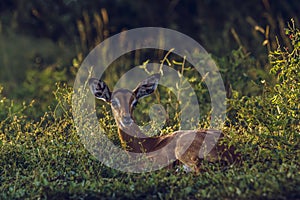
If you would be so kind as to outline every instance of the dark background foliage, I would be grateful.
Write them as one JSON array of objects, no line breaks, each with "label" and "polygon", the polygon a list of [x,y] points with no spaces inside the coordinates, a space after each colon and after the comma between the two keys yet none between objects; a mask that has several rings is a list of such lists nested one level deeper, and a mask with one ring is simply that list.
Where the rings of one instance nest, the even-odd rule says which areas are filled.
[{"label": "dark background foliage", "polygon": [[[71,86],[75,76],[74,61],[79,64],[90,50],[106,38],[123,30],[140,27],[151,26],[170,28],[181,32],[193,38],[218,60],[221,68],[230,73],[223,73],[227,89],[232,87],[247,95],[256,94],[260,91],[252,85],[246,86],[242,84],[253,80],[268,79],[267,51],[276,48],[277,39],[285,45],[291,47],[284,34],[283,29],[290,18],[294,18],[295,22],[299,23],[297,15],[300,11],[300,3],[296,0],[288,1],[272,0],[239,1],[195,0],[187,1],[173,0],[135,1],[121,0],[111,1],[107,0],[95,1],[67,0],[36,0],[32,1],[18,0],[3,0],[0,4],[0,70],[0,84],[5,85],[4,92],[6,96],[23,100],[40,99],[42,110],[46,110],[48,105],[53,101],[52,91],[55,87],[55,82],[59,81],[68,82]],[[239,58],[232,54],[232,50],[240,49],[242,53]],[[233,58],[237,61],[232,64]]]}]

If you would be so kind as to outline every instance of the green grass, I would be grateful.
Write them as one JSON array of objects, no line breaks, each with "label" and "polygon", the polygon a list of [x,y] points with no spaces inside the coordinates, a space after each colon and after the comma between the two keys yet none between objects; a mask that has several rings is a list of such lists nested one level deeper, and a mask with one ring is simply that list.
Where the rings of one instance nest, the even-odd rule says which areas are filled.
[{"label": "green grass", "polygon": [[[39,119],[30,119],[36,108],[33,102],[29,104],[15,102],[0,95],[0,199],[92,199],[258,199],[300,199],[300,127],[299,123],[300,115],[299,108],[300,87],[299,83],[300,71],[300,32],[292,25],[286,32],[291,38],[292,49],[288,50],[280,48],[270,53],[271,72],[277,81],[274,87],[267,82],[262,80],[260,86],[263,92],[259,95],[248,97],[234,90],[232,94],[232,98],[228,100],[228,117],[224,131],[230,139],[229,142],[238,148],[242,156],[242,161],[240,165],[225,166],[218,164],[203,163],[203,173],[197,174],[171,170],[161,170],[149,173],[136,174],[130,173],[124,173],[107,167],[92,156],[84,147],[76,131],[71,112],[71,101],[72,89],[66,85],[58,84],[55,94],[57,106],[47,112]],[[107,134],[111,135],[113,140],[117,140],[115,123],[108,111],[101,110],[105,120],[100,119],[100,123],[106,126]]]}]

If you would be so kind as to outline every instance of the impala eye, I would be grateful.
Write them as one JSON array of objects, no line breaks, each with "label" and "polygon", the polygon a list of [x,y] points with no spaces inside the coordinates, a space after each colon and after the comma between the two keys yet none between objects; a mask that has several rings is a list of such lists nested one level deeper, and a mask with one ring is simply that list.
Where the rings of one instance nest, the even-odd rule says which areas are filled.
[{"label": "impala eye", "polygon": [[112,107],[116,107],[114,108],[118,107],[119,104],[118,103],[116,100],[112,100],[111,103]]}]

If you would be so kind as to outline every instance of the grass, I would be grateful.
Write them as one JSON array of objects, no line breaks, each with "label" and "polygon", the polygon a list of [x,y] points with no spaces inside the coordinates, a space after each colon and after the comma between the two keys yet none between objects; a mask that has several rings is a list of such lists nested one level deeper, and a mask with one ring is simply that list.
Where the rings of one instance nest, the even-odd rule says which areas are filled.
[{"label": "grass", "polygon": [[[71,112],[71,102],[72,88],[62,84],[58,84],[55,93],[57,106],[45,113],[38,119],[30,119],[35,110],[34,102],[28,104],[15,102],[5,97],[0,93],[0,199],[136,199],[300,199],[300,151],[299,100],[300,94],[299,75],[300,31],[292,25],[285,31],[290,37],[293,49],[288,50],[280,47],[269,55],[270,59],[271,71],[277,81],[274,87],[262,79],[260,86],[263,94],[249,97],[233,90],[232,98],[228,100],[228,117],[224,131],[230,139],[230,143],[236,146],[241,153],[243,162],[239,165],[223,166],[219,164],[203,163],[204,172],[197,175],[183,171],[165,170],[139,174],[121,172],[107,167],[92,156],[84,147],[76,131]],[[105,125],[109,135],[116,135],[115,123],[108,111],[102,109],[101,114],[106,118],[99,120],[101,124]]]}]

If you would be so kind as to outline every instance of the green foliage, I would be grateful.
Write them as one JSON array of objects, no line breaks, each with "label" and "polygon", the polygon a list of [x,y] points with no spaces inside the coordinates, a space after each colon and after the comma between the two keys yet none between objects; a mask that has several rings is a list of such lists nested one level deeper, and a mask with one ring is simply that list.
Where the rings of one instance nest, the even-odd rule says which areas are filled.
[{"label": "green foliage", "polygon": [[277,82],[274,87],[272,86],[268,86],[265,80],[262,80],[260,86],[263,90],[263,94],[259,96],[245,97],[245,96],[240,100],[236,91],[235,96],[231,103],[235,109],[234,113],[237,118],[244,119],[241,123],[247,127],[256,129],[259,127],[265,127],[261,130],[280,135],[292,131],[299,132],[299,117],[300,119],[299,108],[300,91],[299,78],[300,73],[299,70],[300,63],[299,56],[299,45],[297,41],[299,40],[299,30],[294,27],[286,30],[287,34],[295,35],[295,37],[290,37],[293,47],[291,51],[281,50],[279,45],[278,49],[269,53],[271,67],[270,72],[276,75]]},{"label": "green foliage", "polygon": [[[299,96],[299,84],[296,80],[299,76],[299,60],[296,62],[296,54],[300,49],[296,44],[290,52],[277,50],[271,53],[272,72],[277,74],[278,83],[276,87],[268,87],[265,83],[261,85],[264,91],[262,95],[250,97],[245,96],[239,97],[237,92],[233,90],[233,99],[229,100],[231,117],[228,121],[229,126],[224,130],[228,135],[231,144],[237,146],[242,154],[243,161],[240,165],[228,166],[207,163],[203,163],[203,172],[198,175],[181,171],[167,170],[162,170],[150,173],[136,174],[123,173],[106,167],[98,161],[84,148],[76,131],[71,113],[71,101],[72,89],[65,85],[58,84],[57,89],[54,93],[57,103],[56,107],[43,115],[38,121],[29,120],[27,113],[31,108],[31,104],[16,105],[13,101],[1,96],[0,101],[1,114],[0,133],[0,199],[42,198],[57,199],[81,198],[86,199],[97,198],[138,199],[239,199],[300,199],[299,150],[300,139],[299,134],[299,105],[296,100]],[[108,111],[102,105],[100,113],[100,124],[104,127],[111,139],[117,140],[115,123]],[[292,34],[300,34],[298,30]]]},{"label": "green foliage", "polygon": [[232,96],[232,90],[237,91],[244,96],[256,95],[261,94],[262,90],[260,86],[260,80],[272,81],[271,76],[266,75],[265,71],[257,66],[256,60],[250,56],[250,53],[246,53],[242,48],[236,49],[238,50],[233,50],[229,56],[225,56],[220,58],[216,58],[217,62],[220,67],[220,71],[223,76],[225,86],[228,93],[227,95],[230,99]]},{"label": "green foliage", "polygon": [[280,47],[269,54],[271,67],[271,73],[276,75],[277,82],[274,87],[270,86],[263,80],[261,86],[263,90],[263,94],[259,96],[245,97],[247,96],[239,97],[238,92],[234,92],[233,99],[229,100],[230,108],[228,123],[230,131],[238,132],[240,135],[238,139],[243,146],[241,146],[241,151],[246,157],[255,158],[262,166],[265,165],[280,171],[283,166],[290,168],[294,168],[299,169],[300,151],[299,152],[300,136],[300,127],[299,123],[300,115],[300,108],[299,101],[300,97],[299,72],[300,67],[299,53],[300,47],[297,41],[299,40],[299,30],[292,25],[286,31],[287,34],[291,34],[296,37],[290,37],[293,48],[289,51],[286,49],[282,51]]},{"label": "green foliage", "polygon": [[[284,122],[278,127],[282,127],[285,130],[289,131],[294,129],[300,132],[300,126],[299,128],[300,118],[300,103],[299,105],[300,97],[300,30],[296,28],[293,19],[287,30],[286,28],[286,33],[291,40],[292,48],[290,51],[287,49],[281,50],[280,45],[276,51],[270,53],[270,62],[272,66],[270,72],[276,75],[278,82],[274,88],[274,93],[276,93],[271,100],[272,105],[277,108],[277,112],[275,115],[277,119]],[[295,126],[290,126],[290,124],[295,124]]]}]

